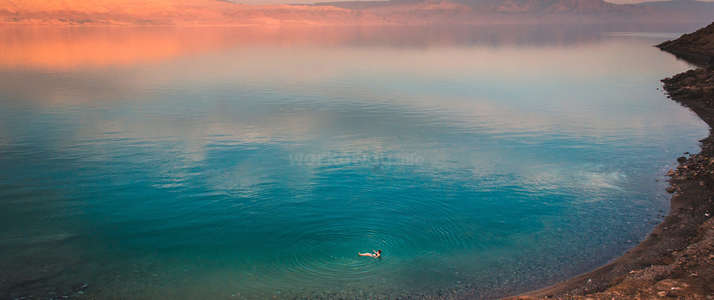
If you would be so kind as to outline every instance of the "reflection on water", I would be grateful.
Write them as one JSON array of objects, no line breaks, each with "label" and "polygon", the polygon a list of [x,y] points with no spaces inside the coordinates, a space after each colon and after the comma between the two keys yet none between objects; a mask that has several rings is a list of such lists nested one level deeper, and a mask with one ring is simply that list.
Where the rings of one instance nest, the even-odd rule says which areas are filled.
[{"label": "reflection on water", "polygon": [[[651,46],[680,29],[629,26],[404,28],[151,29],[141,28],[2,28],[0,60],[0,220],[1,269],[0,287],[2,297],[63,295],[132,298],[284,298],[301,297],[498,296],[549,283],[600,265],[638,242],[668,207],[661,180],[667,166],[683,151],[696,151],[696,140],[706,133],[705,125],[688,111],[671,102],[658,89],[659,79],[688,67]],[[356,251],[385,250],[381,261],[357,257]]]},{"label": "reflection on water", "polygon": [[325,47],[351,46],[355,47],[376,46],[419,48],[465,45],[479,45],[492,47],[513,46],[572,46],[602,40],[600,33],[617,31],[638,32],[643,30],[668,32],[662,38],[671,37],[673,32],[682,32],[697,28],[698,24],[684,24],[663,26],[630,24],[626,25],[558,25],[526,26],[514,25],[482,26],[386,27],[284,27],[210,28],[140,27],[136,28],[108,27],[62,27],[32,26],[0,26],[0,66],[7,68],[26,68],[60,70],[134,65],[161,62],[182,56],[234,47],[263,45],[284,47],[306,45]]}]

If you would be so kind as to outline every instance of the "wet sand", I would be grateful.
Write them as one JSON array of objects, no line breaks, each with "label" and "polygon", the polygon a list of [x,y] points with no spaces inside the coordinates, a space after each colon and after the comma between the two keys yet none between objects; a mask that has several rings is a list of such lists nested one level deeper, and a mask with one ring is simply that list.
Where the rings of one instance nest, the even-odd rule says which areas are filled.
[{"label": "wet sand", "polygon": [[662,80],[669,98],[690,109],[710,126],[710,135],[701,141],[701,153],[687,154],[677,159],[679,166],[674,170],[669,170],[670,184],[666,192],[672,193],[670,214],[643,242],[612,262],[595,270],[545,288],[514,297],[516,299],[548,298],[567,299],[644,299],[661,298],[714,299],[714,211],[714,135],[711,130],[714,126],[714,52],[714,23],[691,34],[686,34],[676,40],[664,42],[657,47],[700,67]]}]

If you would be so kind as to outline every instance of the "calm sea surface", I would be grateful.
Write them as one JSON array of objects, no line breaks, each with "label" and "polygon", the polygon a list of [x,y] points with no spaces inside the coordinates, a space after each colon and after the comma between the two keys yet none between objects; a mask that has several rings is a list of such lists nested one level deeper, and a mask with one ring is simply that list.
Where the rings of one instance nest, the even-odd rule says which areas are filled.
[{"label": "calm sea surface", "polygon": [[[669,28],[637,26],[510,26],[447,28],[365,28],[157,29],[4,27],[0,32],[0,298],[25,296],[145,299],[168,298],[380,298],[410,296],[494,297],[538,287],[602,265],[640,242],[669,209],[664,174],[684,151],[698,152],[697,140],[707,135],[707,126],[692,113],[664,97],[659,80],[690,67],[652,46],[702,24]],[[357,257],[357,251],[384,250],[383,259]]]}]

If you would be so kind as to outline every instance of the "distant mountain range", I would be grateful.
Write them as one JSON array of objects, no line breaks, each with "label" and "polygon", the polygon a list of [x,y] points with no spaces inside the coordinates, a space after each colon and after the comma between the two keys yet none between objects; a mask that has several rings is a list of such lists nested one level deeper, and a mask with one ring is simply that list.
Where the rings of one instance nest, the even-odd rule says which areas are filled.
[{"label": "distant mountain range", "polygon": [[505,18],[510,20],[514,17],[533,18],[552,18],[563,17],[569,19],[581,19],[593,21],[598,18],[602,21],[617,19],[624,21],[645,20],[662,22],[675,21],[699,20],[708,21],[714,19],[714,3],[691,0],[677,0],[661,2],[647,2],[636,4],[616,4],[600,0],[433,0],[393,0],[389,1],[356,1],[317,3],[316,6],[329,6],[373,13],[380,15],[401,12],[433,12],[434,14],[451,12],[457,15],[465,14],[469,16]]},{"label": "distant mountain range", "polygon": [[14,24],[85,24],[146,25],[237,25],[272,24],[276,25],[297,24],[442,24],[464,23],[468,24],[491,23],[622,22],[706,22],[714,20],[714,3],[691,0],[676,0],[664,2],[651,2],[636,4],[615,4],[599,0],[406,0],[330,2],[307,5],[245,5],[222,0],[155,0],[151,1],[129,0],[0,0],[0,23]]}]

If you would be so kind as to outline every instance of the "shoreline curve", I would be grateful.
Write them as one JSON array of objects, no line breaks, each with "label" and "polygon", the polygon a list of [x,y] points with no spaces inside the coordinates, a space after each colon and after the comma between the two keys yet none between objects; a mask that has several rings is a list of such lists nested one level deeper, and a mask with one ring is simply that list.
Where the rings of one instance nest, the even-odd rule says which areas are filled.
[{"label": "shoreline curve", "polygon": [[669,214],[641,243],[609,263],[594,270],[543,288],[506,299],[541,299],[545,298],[568,299],[650,299],[660,298],[714,299],[714,210],[714,23],[692,33],[684,34],[680,38],[657,45],[661,49],[698,67],[662,80],[668,98],[690,109],[709,126],[709,135],[700,141],[701,149],[699,153],[677,158],[678,167],[667,173],[670,184],[666,191],[672,194]]}]

